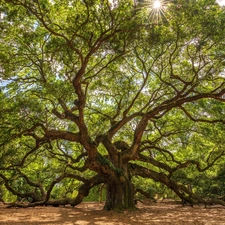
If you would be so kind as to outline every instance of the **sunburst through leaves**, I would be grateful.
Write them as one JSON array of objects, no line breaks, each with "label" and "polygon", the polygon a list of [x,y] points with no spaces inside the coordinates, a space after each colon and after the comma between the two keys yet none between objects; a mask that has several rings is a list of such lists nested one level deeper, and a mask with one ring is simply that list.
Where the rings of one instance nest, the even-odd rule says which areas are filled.
[{"label": "sunburst through leaves", "polygon": [[167,9],[168,7],[168,1],[164,0],[150,0],[149,4],[148,2],[147,5],[148,9],[149,7],[150,12],[149,16],[151,21],[154,23],[159,24],[165,22],[163,21],[168,21],[168,17],[169,13]]}]

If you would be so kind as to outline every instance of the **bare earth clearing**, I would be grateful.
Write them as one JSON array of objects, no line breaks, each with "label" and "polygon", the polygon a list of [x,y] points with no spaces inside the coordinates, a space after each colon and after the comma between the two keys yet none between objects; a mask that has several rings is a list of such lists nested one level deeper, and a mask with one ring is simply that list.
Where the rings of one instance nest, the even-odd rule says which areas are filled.
[{"label": "bare earth clearing", "polygon": [[204,206],[194,206],[194,208],[187,206],[183,207],[182,205],[170,203],[156,203],[147,205],[147,204],[138,203],[139,210],[132,212],[126,211],[123,213],[119,213],[112,211],[106,211],[102,210],[104,204],[96,203],[83,203],[74,208],[68,206],[64,207],[47,207],[25,208],[13,208],[9,209],[4,205],[0,203],[0,225],[49,225],[76,225],[74,224],[83,225],[119,225],[126,224],[137,225],[137,224],[154,225],[225,225],[225,207],[219,206],[211,206],[205,209]]}]

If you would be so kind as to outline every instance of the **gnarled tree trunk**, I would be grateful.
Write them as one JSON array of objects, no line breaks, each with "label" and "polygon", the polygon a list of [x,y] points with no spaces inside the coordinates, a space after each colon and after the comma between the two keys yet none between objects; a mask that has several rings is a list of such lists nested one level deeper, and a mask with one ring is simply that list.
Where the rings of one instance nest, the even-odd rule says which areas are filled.
[{"label": "gnarled tree trunk", "polygon": [[125,209],[132,210],[136,209],[134,201],[134,190],[133,185],[131,182],[131,180],[127,179],[124,176],[121,180],[121,176],[116,182],[108,182],[106,185],[106,200],[104,208],[105,210],[109,210],[122,211]]},{"label": "gnarled tree trunk", "polygon": [[110,177],[106,179],[106,202],[104,208],[104,209],[108,210],[112,209],[116,211],[120,211],[126,209],[133,210],[137,207],[135,207],[134,196],[134,186],[131,181],[131,178],[129,170],[127,164],[123,165],[119,165],[119,170],[116,172],[114,177]]}]

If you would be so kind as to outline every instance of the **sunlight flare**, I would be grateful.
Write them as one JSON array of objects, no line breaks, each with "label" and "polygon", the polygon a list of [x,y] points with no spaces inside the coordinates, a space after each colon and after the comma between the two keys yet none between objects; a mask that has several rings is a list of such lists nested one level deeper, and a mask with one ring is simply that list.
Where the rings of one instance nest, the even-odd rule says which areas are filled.
[{"label": "sunlight flare", "polygon": [[167,14],[168,16],[167,5],[168,1],[164,0],[153,0],[149,2],[148,7],[150,11],[150,13],[149,15],[152,22],[157,24],[161,23],[166,20],[167,22]]},{"label": "sunlight flare", "polygon": [[161,2],[158,0],[157,0],[153,2],[153,7],[154,9],[158,9],[161,8]]}]

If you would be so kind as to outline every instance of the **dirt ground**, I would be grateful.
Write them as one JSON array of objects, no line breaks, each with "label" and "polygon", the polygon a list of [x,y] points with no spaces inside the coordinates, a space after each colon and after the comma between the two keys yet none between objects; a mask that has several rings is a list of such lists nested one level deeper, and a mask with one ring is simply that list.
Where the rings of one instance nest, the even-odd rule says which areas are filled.
[{"label": "dirt ground", "polygon": [[203,206],[194,206],[193,208],[189,206],[183,206],[179,204],[175,204],[170,202],[162,203],[146,204],[138,203],[139,210],[134,212],[126,211],[122,213],[118,213],[113,211],[106,211],[102,210],[104,204],[96,203],[83,203],[74,208],[68,206],[64,207],[46,207],[24,208],[8,208],[4,205],[0,203],[0,225],[126,225],[136,225],[140,224],[149,225],[225,225],[225,207],[219,206],[211,206],[207,208]]}]

